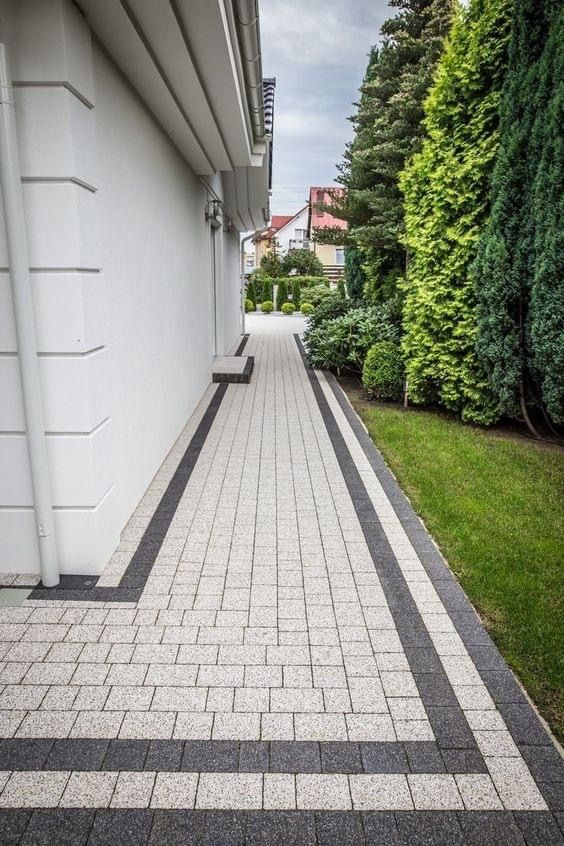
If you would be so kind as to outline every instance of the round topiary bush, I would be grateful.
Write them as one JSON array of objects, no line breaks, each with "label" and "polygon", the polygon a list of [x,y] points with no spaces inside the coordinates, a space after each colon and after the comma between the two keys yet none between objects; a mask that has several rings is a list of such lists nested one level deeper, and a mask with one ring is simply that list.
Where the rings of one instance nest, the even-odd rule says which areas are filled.
[{"label": "round topiary bush", "polygon": [[261,309],[263,313],[268,314],[272,312],[274,308],[274,304],[271,300],[267,300],[261,304]]},{"label": "round topiary bush", "polygon": [[253,312],[257,309],[256,308],[252,300],[250,299],[246,299],[245,302],[245,311],[246,313]]},{"label": "round topiary bush", "polygon": [[295,309],[294,304],[290,302],[286,302],[282,304],[281,310],[283,314],[287,315],[291,315],[294,313]]},{"label": "round topiary bush", "polygon": [[392,341],[382,341],[374,344],[368,351],[364,364],[362,378],[363,385],[368,395],[372,398],[387,400],[397,400],[401,398],[402,393],[404,369],[400,347]]},{"label": "round topiary bush", "polygon": [[302,315],[307,316],[313,313],[314,309],[314,307],[311,303],[307,302],[303,302],[305,303],[302,303],[300,308]]}]

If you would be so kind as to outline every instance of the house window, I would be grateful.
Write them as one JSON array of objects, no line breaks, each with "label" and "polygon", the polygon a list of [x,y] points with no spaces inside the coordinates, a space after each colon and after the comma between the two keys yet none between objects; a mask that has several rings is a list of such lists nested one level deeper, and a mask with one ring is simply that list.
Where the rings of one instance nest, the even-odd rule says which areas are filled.
[{"label": "house window", "polygon": [[307,230],[303,229],[296,229],[295,232],[295,240],[306,240],[307,238]]},{"label": "house window", "polygon": [[344,265],[344,248],[340,247],[341,248],[336,248],[336,264],[341,266]]}]

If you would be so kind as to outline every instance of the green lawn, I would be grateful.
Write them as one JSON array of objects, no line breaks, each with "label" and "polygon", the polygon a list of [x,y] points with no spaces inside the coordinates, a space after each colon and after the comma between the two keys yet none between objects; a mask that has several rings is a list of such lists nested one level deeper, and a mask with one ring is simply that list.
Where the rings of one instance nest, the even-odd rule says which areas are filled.
[{"label": "green lawn", "polygon": [[370,403],[347,384],[348,395],[411,502],[428,527],[500,649],[559,738],[564,738],[564,542],[563,519],[564,489],[564,454],[557,449],[465,425],[437,413],[402,409]]}]

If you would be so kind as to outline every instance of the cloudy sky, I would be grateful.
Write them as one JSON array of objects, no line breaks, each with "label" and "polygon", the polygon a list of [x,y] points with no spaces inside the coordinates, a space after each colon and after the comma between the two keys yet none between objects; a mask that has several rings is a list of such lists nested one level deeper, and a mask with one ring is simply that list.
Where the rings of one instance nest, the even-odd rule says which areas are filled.
[{"label": "cloudy sky", "polygon": [[309,185],[333,185],[336,174],[336,164],[341,158],[346,142],[352,135],[352,124],[346,119],[352,114],[371,45],[377,42],[381,23],[391,14],[386,0],[260,0],[263,67],[264,76],[276,76],[274,139],[274,161],[272,211],[281,214],[294,212],[305,205]]}]

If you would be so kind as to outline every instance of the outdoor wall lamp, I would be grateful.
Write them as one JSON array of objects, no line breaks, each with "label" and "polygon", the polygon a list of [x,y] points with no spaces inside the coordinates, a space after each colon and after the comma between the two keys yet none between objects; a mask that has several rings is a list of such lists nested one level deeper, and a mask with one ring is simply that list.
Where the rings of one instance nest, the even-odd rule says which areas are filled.
[{"label": "outdoor wall lamp", "polygon": [[221,225],[221,206],[219,200],[213,200],[208,202],[206,206],[205,217],[206,222],[209,222],[212,228],[219,228]]}]

